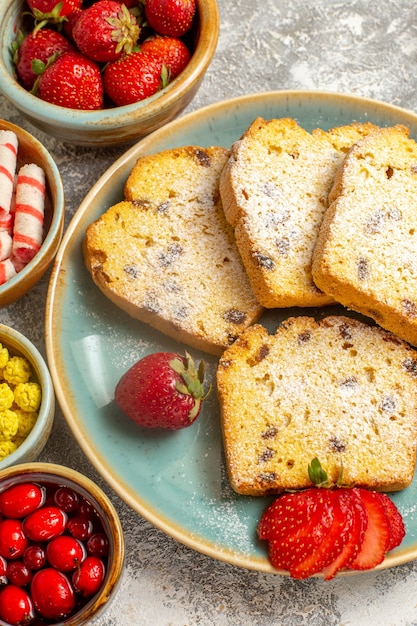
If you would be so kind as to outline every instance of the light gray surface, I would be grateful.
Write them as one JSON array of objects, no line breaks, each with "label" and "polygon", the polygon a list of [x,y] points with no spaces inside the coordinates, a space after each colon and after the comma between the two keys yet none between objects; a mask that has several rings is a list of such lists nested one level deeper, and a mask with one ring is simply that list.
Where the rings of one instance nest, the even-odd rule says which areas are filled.
[{"label": "light gray surface", "polygon": [[[109,611],[94,626],[267,626],[271,625],[348,626],[358,625],[393,626],[417,624],[417,563],[412,563],[383,572],[344,577],[325,583],[319,579],[297,582],[284,577],[261,574],[236,568],[194,552],[162,534],[130,509],[107,487],[81,451],[58,409],[52,436],[40,460],[62,463],[80,470],[104,487],[119,511],[126,537],[127,565],[121,588]],[[221,31],[217,53],[200,90],[188,111],[227,98],[254,92],[281,89],[303,89],[336,91],[369,97],[417,111],[417,97],[415,72],[417,51],[417,5],[414,0],[290,0],[219,0]],[[0,116],[26,128],[44,142],[55,158],[63,177],[67,206],[67,224],[90,187],[126,148],[92,150],[59,144],[27,124],[5,100],[0,97]],[[0,311],[0,321],[25,333],[44,354],[43,314],[49,273],[31,293],[18,302]]]}]

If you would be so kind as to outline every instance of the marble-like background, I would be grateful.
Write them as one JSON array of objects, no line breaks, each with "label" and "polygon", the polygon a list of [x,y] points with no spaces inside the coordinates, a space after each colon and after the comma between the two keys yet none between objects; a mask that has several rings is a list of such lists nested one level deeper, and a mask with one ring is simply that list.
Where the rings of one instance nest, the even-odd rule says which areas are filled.
[{"label": "marble-like background", "polygon": [[[411,563],[385,571],[344,577],[325,583],[320,578],[299,582],[286,578],[239,569],[194,552],[163,534],[137,515],[108,488],[84,455],[70,432],[62,415],[58,409],[52,436],[40,460],[62,463],[84,472],[104,488],[119,511],[126,537],[127,557],[126,570],[119,593],[108,612],[94,626],[300,626],[409,626],[417,623],[417,563]],[[415,71],[417,56],[417,4],[412,0],[218,0],[221,20],[221,32],[216,55],[199,92],[185,113],[213,102],[248,93],[280,89],[323,90],[366,96],[417,111],[417,99]],[[31,127],[5,99],[0,96],[0,116],[26,128],[43,141],[56,160],[63,178],[66,196],[68,223],[84,196],[99,177],[126,148],[91,150],[62,144]],[[44,352],[43,314],[49,273],[29,295],[0,311],[0,321],[21,330]]]}]

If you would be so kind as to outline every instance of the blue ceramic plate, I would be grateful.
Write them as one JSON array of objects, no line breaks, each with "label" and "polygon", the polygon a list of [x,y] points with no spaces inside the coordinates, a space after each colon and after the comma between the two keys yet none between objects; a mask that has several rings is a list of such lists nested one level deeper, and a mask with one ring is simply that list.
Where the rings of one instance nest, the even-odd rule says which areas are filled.
[{"label": "blue ceramic plate", "polygon": [[[58,399],[72,432],[87,456],[111,487],[136,511],[167,534],[196,550],[234,565],[266,572],[275,572],[268,563],[265,545],[256,540],[257,523],[269,499],[238,496],[230,489],[223,457],[218,406],[215,392],[205,403],[201,416],[192,427],[178,432],[157,432],[141,429],[124,417],[113,402],[113,391],[121,375],[137,360],[148,353],[163,350],[183,351],[184,347],[127,316],[100,293],[84,266],[81,248],[86,227],[112,205],[122,199],[125,180],[138,157],[168,148],[185,145],[220,145],[229,147],[258,115],[266,118],[291,116],[309,131],[318,126],[325,129],[354,121],[370,121],[383,126],[401,123],[410,127],[412,137],[417,137],[417,115],[386,104],[351,96],[314,92],[287,92],[283,91],[250,95],[212,105],[187,115],[158,130],[127,151],[95,184],[77,211],[65,235],[55,263],[48,294],[46,317],[46,335],[48,360]],[[417,558],[417,480],[411,487],[392,496],[405,519],[407,534],[400,548],[390,553],[380,567],[385,568]],[[293,310],[271,311],[262,320],[272,331],[284,317],[298,313]],[[203,358],[208,362],[208,377],[214,378],[217,359],[193,352],[196,359]]]}]

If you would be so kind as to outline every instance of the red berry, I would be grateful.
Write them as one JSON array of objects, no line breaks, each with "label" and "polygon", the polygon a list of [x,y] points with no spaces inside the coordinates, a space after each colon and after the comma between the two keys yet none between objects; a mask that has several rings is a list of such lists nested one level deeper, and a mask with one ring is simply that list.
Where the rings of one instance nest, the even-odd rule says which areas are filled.
[{"label": "red berry", "polygon": [[47,544],[46,551],[46,555],[50,565],[55,568],[63,572],[67,572],[72,571],[78,567],[86,557],[86,552],[84,546],[76,539],[67,535],[61,535],[53,539]]},{"label": "red berry", "polygon": [[13,626],[28,624],[35,618],[35,614],[32,601],[28,593],[20,587],[13,585],[8,585],[0,590],[0,619]]},{"label": "red berry", "polygon": [[142,52],[148,52],[159,57],[162,63],[168,68],[169,74],[169,80],[176,78],[186,67],[191,57],[190,53],[186,45],[181,39],[172,37],[155,37],[150,39],[145,40],[141,46]]},{"label": "red berry", "polygon": [[67,515],[59,508],[51,506],[46,506],[32,513],[24,520],[23,525],[24,531],[29,539],[33,541],[46,541],[63,533],[65,529],[67,520]]},{"label": "red berry", "polygon": [[20,520],[10,519],[3,519],[0,523],[0,555],[7,559],[17,559],[21,557],[28,544],[28,540],[23,528],[22,522]]},{"label": "red berry", "polygon": [[46,568],[36,572],[33,577],[30,588],[32,598],[35,608],[40,614],[44,618],[52,620],[59,620],[69,615],[75,606],[75,595],[72,587],[67,577],[62,573],[53,568]]},{"label": "red berry", "polygon": [[36,570],[40,569],[45,566],[46,562],[46,555],[43,546],[35,544],[30,544],[25,550],[22,557],[25,564],[32,570]]},{"label": "red berry", "polygon": [[83,541],[87,539],[92,535],[93,531],[93,521],[84,517],[78,516],[72,518],[68,520],[67,527],[67,531],[75,538]]},{"label": "red berry", "polygon": [[110,63],[105,67],[103,77],[104,90],[114,103],[118,106],[123,106],[135,103],[153,95],[161,88],[162,84],[161,80],[162,64],[158,58],[148,53],[136,51],[128,55],[123,56],[119,59]]},{"label": "red berry", "polygon": [[32,576],[32,571],[23,561],[17,560],[9,563],[7,569],[7,576],[9,583],[21,587],[25,586],[31,582]]},{"label": "red berry", "polygon": [[104,580],[105,574],[105,566],[102,560],[95,556],[88,556],[77,571],[73,573],[72,583],[76,592],[85,597],[89,597],[98,592]]},{"label": "red berry", "polygon": [[191,357],[187,354],[186,358],[176,353],[162,352],[148,355],[137,362],[122,376],[115,390],[115,400],[119,407],[134,421],[139,425],[151,428],[162,428],[174,430],[190,426],[199,415],[204,395],[203,380],[204,376],[203,363],[197,371]]},{"label": "red berry", "polygon": [[74,49],[72,45],[61,33],[48,28],[44,28],[39,30],[35,30],[27,35],[23,40],[18,49],[16,61],[16,73],[19,81],[27,90],[31,90],[37,78],[38,73],[34,71],[34,67],[40,71],[41,67],[46,64],[51,57],[56,54]]},{"label": "red berry", "polygon": [[57,507],[61,509],[67,513],[73,512],[77,507],[79,502],[79,498],[76,492],[72,489],[68,487],[59,487],[55,493],[53,499]]},{"label": "red berry", "polygon": [[72,36],[80,52],[95,61],[102,62],[114,61],[124,54],[130,54],[139,37],[139,27],[135,18],[125,5],[112,0],[99,0],[82,12],[73,27]]},{"label": "red berry", "polygon": [[39,79],[37,95],[42,99],[56,105],[73,109],[88,110],[95,110],[103,108],[103,87],[100,70],[96,63],[77,52],[68,51],[62,54],[43,72]]},{"label": "red berry", "polygon": [[53,18],[64,17],[72,13],[75,9],[80,8],[82,4],[82,0],[26,0],[31,10],[37,15],[41,14],[51,17],[53,22]]},{"label": "red berry", "polygon": [[196,4],[195,0],[146,0],[145,7],[145,15],[150,25],[158,34],[179,37],[185,34],[191,27],[196,10]]},{"label": "red berry", "polygon": [[11,486],[0,494],[0,511],[5,517],[14,518],[23,518],[40,507],[45,501],[45,489],[37,484],[31,483],[23,483]]},{"label": "red berry", "polygon": [[109,542],[107,536],[103,533],[95,533],[88,539],[86,547],[89,554],[94,556],[101,557],[107,556],[109,551]]},{"label": "red berry", "polygon": [[383,505],[377,493],[361,489],[360,496],[366,509],[368,520],[366,531],[359,551],[355,558],[349,565],[350,569],[360,570],[373,568],[382,562],[390,542],[390,528],[388,519]]}]

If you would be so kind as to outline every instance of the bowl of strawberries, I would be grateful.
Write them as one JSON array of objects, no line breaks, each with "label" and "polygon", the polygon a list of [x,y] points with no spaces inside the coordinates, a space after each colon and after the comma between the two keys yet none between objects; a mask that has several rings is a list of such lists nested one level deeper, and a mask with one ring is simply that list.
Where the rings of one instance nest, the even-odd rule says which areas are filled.
[{"label": "bowl of strawberries", "polygon": [[216,50],[219,33],[219,16],[216,0],[124,0],[34,0],[8,0],[0,5],[0,90],[34,126],[64,142],[91,147],[99,147],[132,142],[150,133],[176,117],[190,102],[198,90]]}]

